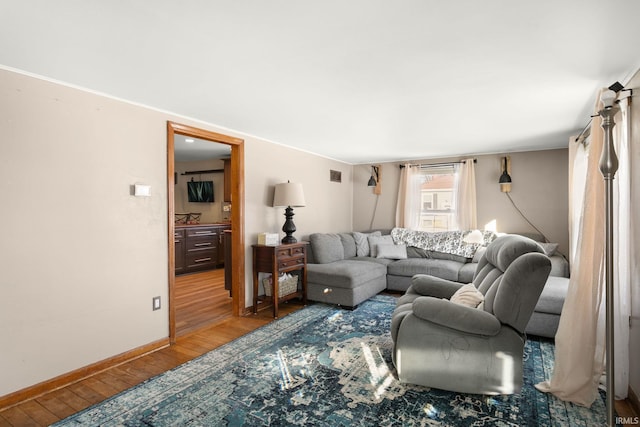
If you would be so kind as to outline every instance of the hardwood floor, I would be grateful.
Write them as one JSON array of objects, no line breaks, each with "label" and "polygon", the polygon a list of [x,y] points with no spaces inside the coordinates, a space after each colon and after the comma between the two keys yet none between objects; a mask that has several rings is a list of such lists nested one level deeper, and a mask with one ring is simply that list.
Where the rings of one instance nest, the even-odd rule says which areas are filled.
[{"label": "hardwood floor", "polygon": [[232,299],[229,292],[224,289],[224,269],[220,268],[213,270],[178,276],[175,283],[176,331],[178,337],[224,319],[232,317]]},{"label": "hardwood floor", "polygon": [[[209,288],[211,292],[228,297],[228,292],[224,290],[223,280],[218,277],[220,270],[215,271],[180,277],[180,281],[191,282],[182,289],[182,295],[177,296],[176,309],[181,304],[184,311],[180,314],[181,329],[175,345],[148,354],[131,361],[121,364],[59,389],[30,399],[8,408],[0,408],[0,427],[11,426],[47,426],[72,414],[88,407],[203,354],[273,321],[270,310],[262,310],[258,314],[244,317],[232,317],[223,304],[215,298],[209,298],[205,289]],[[296,299],[280,305],[280,318],[303,307]],[[631,417],[637,416],[627,401],[617,401],[616,410],[620,416]],[[193,314],[188,313],[188,306],[193,306]]]}]

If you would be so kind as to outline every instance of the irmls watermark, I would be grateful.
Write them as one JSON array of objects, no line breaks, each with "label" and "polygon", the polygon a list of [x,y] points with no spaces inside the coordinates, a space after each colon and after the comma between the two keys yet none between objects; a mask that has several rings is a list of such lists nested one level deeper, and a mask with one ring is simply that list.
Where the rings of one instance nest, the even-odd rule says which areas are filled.
[{"label": "irmls watermark", "polygon": [[615,416],[615,421],[616,425],[640,425],[640,417],[635,416],[633,417],[623,417],[617,416],[616,418]]}]

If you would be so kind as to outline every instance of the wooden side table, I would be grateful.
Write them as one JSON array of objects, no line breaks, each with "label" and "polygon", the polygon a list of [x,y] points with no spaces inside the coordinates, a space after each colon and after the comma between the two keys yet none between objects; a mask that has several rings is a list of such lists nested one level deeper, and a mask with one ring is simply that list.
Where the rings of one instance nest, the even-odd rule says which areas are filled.
[{"label": "wooden side table", "polygon": [[[278,317],[278,304],[293,298],[302,298],[303,304],[307,305],[307,248],[308,242],[300,242],[292,244],[286,244],[275,246],[257,245],[253,245],[253,311],[255,315],[258,310],[258,301],[271,299],[272,303],[274,319]],[[281,274],[293,271],[300,271],[299,277],[301,282],[295,293],[279,296],[278,278]],[[272,297],[258,296],[259,283],[258,272],[271,273],[272,281]]]}]

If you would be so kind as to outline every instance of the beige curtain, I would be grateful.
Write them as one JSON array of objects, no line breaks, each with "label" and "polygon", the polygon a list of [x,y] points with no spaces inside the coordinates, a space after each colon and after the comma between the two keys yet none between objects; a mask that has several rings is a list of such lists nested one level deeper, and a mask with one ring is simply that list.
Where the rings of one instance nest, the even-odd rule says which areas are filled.
[{"label": "beige curtain", "polygon": [[569,180],[569,216],[568,220],[570,241],[569,244],[569,261],[570,265],[574,264],[579,241],[578,239],[580,230],[579,229],[581,223],[582,207],[586,185],[587,171],[589,156],[589,138],[576,143],[575,137],[571,137],[569,141],[569,172],[568,176]]},{"label": "beige curtain", "polygon": [[616,399],[623,399],[627,397],[629,385],[629,339],[630,331],[629,320],[631,313],[631,290],[633,250],[633,246],[637,235],[633,231],[633,218],[631,204],[631,158],[637,158],[640,153],[636,143],[632,150],[630,135],[630,97],[619,101],[620,113],[616,115],[616,124],[614,135],[615,147],[619,160],[619,166],[614,183],[614,297],[615,316],[614,320],[615,338],[615,393]]},{"label": "beige curtain", "polygon": [[604,246],[602,235],[604,228],[604,193],[602,176],[599,170],[599,156],[592,153],[601,153],[603,139],[599,116],[593,118],[591,128],[591,137],[583,203],[579,227],[579,242],[572,266],[568,292],[564,304],[556,337],[554,372],[550,380],[536,385],[539,390],[552,393],[562,399],[588,406],[595,400],[600,377],[604,368],[604,347],[597,345],[597,332],[599,312],[603,307],[599,284],[603,282],[602,261]]},{"label": "beige curtain", "polygon": [[455,196],[456,216],[456,225],[459,230],[472,230],[477,229],[476,187],[474,159],[466,159],[458,166],[457,181]]},{"label": "beige curtain", "polygon": [[[574,141],[570,141],[570,196],[581,192],[584,196],[581,204],[571,197],[571,210],[578,210],[579,215],[570,214],[570,240],[576,244],[571,258],[572,262],[569,287],[555,340],[555,367],[551,379],[536,385],[539,390],[552,393],[562,399],[589,407],[598,396],[598,389],[605,367],[604,249],[604,182],[598,166],[603,143],[603,133],[600,116],[593,118],[586,165],[586,175],[583,179],[577,177],[576,170],[585,159],[580,147]],[[628,382],[628,311],[623,307],[628,305],[629,297],[625,293],[625,285],[616,280],[616,307],[621,310],[616,320],[616,352],[616,374],[621,374],[625,378],[616,378],[616,396],[626,397]],[[631,234],[626,228],[630,222],[619,219],[631,215],[622,203],[614,214],[619,234]],[[616,176],[615,182],[630,179],[623,167]],[[631,257],[630,253],[616,246],[616,258]],[[628,137],[617,132],[618,146],[626,144]],[[620,123],[621,115],[616,116],[616,126],[622,128],[627,127],[626,123]],[[615,275],[618,279],[628,273],[628,268],[626,273],[620,271]],[[599,93],[595,111],[601,110]],[[619,330],[626,323],[626,334]],[[619,260],[615,270],[620,268]],[[623,277],[622,281],[631,281]],[[574,235],[577,229],[578,236]]]},{"label": "beige curtain", "polygon": [[418,229],[420,218],[420,202],[421,204],[420,178],[417,166],[413,166],[409,164],[405,164],[401,171],[396,212],[396,227],[414,229]]}]

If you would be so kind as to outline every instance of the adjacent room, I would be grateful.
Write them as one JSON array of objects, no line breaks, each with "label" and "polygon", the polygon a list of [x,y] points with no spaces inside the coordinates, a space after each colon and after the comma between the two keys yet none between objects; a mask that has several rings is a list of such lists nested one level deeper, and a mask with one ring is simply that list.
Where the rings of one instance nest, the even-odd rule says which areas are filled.
[{"label": "adjacent room", "polygon": [[635,1],[491,2],[278,1],[98,2],[28,0],[0,7],[0,194],[4,203],[0,218],[6,224],[0,246],[0,426],[205,425],[372,425],[515,426],[548,425],[640,425],[640,218],[640,111],[634,102],[640,92],[640,4]]}]

